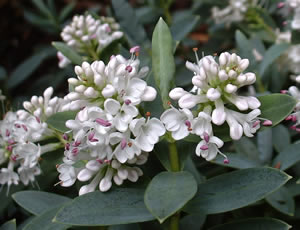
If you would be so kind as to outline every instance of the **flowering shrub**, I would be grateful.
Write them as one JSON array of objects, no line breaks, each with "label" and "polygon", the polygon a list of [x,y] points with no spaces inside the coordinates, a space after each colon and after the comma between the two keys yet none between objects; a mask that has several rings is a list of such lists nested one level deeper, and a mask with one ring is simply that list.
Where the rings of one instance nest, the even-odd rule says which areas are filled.
[{"label": "flowering shrub", "polygon": [[[4,89],[7,97],[0,92],[0,99],[3,106],[3,118],[0,123],[0,193],[2,229],[26,229],[168,229],[207,229],[211,230],[234,229],[288,229],[292,226],[296,229],[299,225],[298,198],[300,194],[299,173],[300,92],[297,86],[300,81],[299,23],[300,1],[284,1],[232,0],[196,2],[179,11],[175,1],[145,2],[133,6],[124,0],[113,0],[105,17],[90,10],[65,21],[75,4],[66,6],[60,14],[54,10],[54,1],[32,0],[42,15],[25,11],[25,18],[36,26],[50,20],[39,29],[61,36],[62,41],[52,41],[53,48],[44,48],[10,74]],[[56,54],[59,68],[53,67],[54,71],[62,80],[51,79],[51,85],[40,91],[41,85],[33,84],[36,88],[29,92],[43,96],[30,96],[17,108],[9,106],[10,95],[15,88],[19,87],[42,61]]]}]

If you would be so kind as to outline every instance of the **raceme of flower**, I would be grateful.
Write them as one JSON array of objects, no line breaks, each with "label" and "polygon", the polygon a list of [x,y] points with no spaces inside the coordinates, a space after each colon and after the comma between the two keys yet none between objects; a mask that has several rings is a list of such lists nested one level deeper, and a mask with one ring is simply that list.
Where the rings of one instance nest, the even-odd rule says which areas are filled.
[{"label": "raceme of flower", "polygon": [[143,175],[142,171],[138,166],[147,162],[149,152],[153,150],[155,144],[159,141],[159,137],[165,134],[165,129],[161,121],[156,118],[150,118],[150,114],[146,112],[146,119],[139,111],[139,106],[141,102],[154,100],[156,96],[156,90],[148,85],[142,78],[148,73],[148,67],[139,68],[139,61],[136,54],[140,51],[138,46],[131,49],[132,57],[128,61],[120,55],[112,56],[110,62],[106,65],[101,61],[96,61],[91,64],[85,62],[80,66],[76,66],[75,69],[78,79],[73,78],[69,79],[69,83],[74,86],[74,92],[69,93],[65,98],[70,102],[63,107],[73,110],[82,108],[77,114],[75,120],[68,120],[65,125],[71,130],[63,136],[67,141],[64,154],[63,163],[57,166],[60,181],[59,184],[66,187],[73,185],[76,180],[89,183],[80,188],[79,195],[94,191],[98,188],[103,192],[107,191],[111,188],[113,181],[116,185],[120,185],[127,179],[133,182],[137,181],[139,177]]},{"label": "raceme of flower", "polygon": [[223,23],[227,25],[229,25],[234,22],[238,22],[243,20],[246,13],[249,7],[257,4],[257,0],[229,0],[229,2],[228,6],[222,9],[218,7],[213,7],[212,10],[212,16],[215,21],[216,24],[220,24]]},{"label": "raceme of flower", "polygon": [[[64,42],[70,47],[81,54],[90,55],[94,58],[98,59],[98,54],[106,47],[114,41],[121,38],[123,36],[123,32],[119,31],[119,24],[117,24],[113,18],[109,17],[100,17],[99,19],[95,19],[90,15],[85,16],[81,15],[75,15],[71,23],[65,27],[61,33],[61,36]],[[71,62],[60,52],[58,52],[59,67],[63,68]]]},{"label": "raceme of flower", "polygon": [[[234,53],[232,54],[225,52],[220,55],[217,62],[213,56],[206,56],[199,60],[196,52],[197,63],[186,62],[186,67],[194,73],[192,80],[194,86],[190,93],[181,88],[175,88],[170,91],[169,95],[171,99],[178,101],[179,110],[172,106],[161,115],[161,120],[165,125],[166,129],[171,132],[172,137],[177,141],[186,137],[190,134],[194,134],[200,136],[202,140],[198,145],[195,153],[209,161],[214,159],[218,153],[224,156],[224,163],[228,163],[227,157],[219,150],[224,144],[222,140],[214,135],[212,124],[219,126],[227,122],[230,129],[230,135],[233,140],[237,140],[241,138],[243,134],[249,137],[253,137],[253,134],[260,128],[260,120],[264,120],[263,125],[272,125],[271,121],[259,118],[261,111],[259,110],[260,104],[259,100],[253,96],[239,96],[237,92],[239,88],[253,84],[256,80],[255,74],[250,72],[244,73],[249,64],[249,59],[242,59]],[[238,111],[230,109],[234,106]]]}]

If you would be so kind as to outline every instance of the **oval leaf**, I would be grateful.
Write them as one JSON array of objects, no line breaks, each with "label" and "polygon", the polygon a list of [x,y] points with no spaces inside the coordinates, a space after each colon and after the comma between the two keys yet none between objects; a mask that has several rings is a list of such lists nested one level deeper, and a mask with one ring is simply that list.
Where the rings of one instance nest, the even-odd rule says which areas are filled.
[{"label": "oval leaf", "polygon": [[14,219],[9,221],[8,221],[2,225],[0,226],[0,230],[16,230],[16,220]]},{"label": "oval leaf", "polygon": [[54,208],[62,205],[62,204],[71,200],[67,197],[51,193],[38,191],[23,191],[13,194],[12,196],[16,203],[25,209],[29,212],[35,215],[39,215],[44,212],[50,210]]},{"label": "oval leaf", "polygon": [[273,166],[280,166],[279,169],[284,170],[288,169],[289,168],[300,161],[300,154],[299,150],[300,146],[300,143],[296,144],[293,144],[286,147],[283,151],[279,153],[273,161]]},{"label": "oval leaf", "polygon": [[164,108],[166,109],[168,108],[167,101],[169,101],[169,92],[171,88],[175,85],[174,75],[175,71],[175,63],[173,53],[173,40],[169,29],[167,25],[162,18],[160,18],[154,29],[152,40],[152,65],[156,84],[159,88],[163,103]]},{"label": "oval leaf", "polygon": [[274,208],[280,212],[287,215],[292,216],[294,215],[295,209],[295,204],[294,200],[292,196],[289,192],[285,187],[282,187],[276,191],[268,196],[267,198],[266,196],[266,201]]},{"label": "oval leaf", "polygon": [[273,192],[287,182],[291,177],[283,172],[273,168],[252,168],[248,169],[244,169],[221,175],[208,180],[205,182],[199,185],[197,194],[187,205],[184,209],[190,213],[203,213],[210,214],[226,212],[243,207],[256,202],[264,198],[269,194]]},{"label": "oval leaf", "polygon": [[61,207],[56,207],[58,208],[51,209],[38,216],[35,217],[22,229],[27,230],[41,230],[39,229],[48,230],[61,230],[68,229],[70,226],[52,222],[53,219],[60,208]]},{"label": "oval leaf", "polygon": [[48,118],[46,122],[49,125],[55,129],[63,133],[69,130],[65,125],[65,124],[67,120],[75,119],[76,115],[79,112],[77,111],[67,111],[63,112],[60,112],[56,113]]},{"label": "oval leaf", "polygon": [[79,65],[81,65],[83,61],[82,57],[71,48],[64,43],[62,42],[52,42],[52,45],[66,57],[74,64]]},{"label": "oval leaf", "polygon": [[85,226],[100,226],[124,224],[149,221],[155,219],[146,208],[143,199],[145,190],[137,188],[118,188],[105,193],[99,192],[99,191],[90,193],[76,198],[71,202],[63,207],[57,214],[54,221],[66,224]]},{"label": "oval leaf", "polygon": [[260,229],[267,230],[287,230],[291,228],[288,224],[280,220],[275,219],[271,218],[253,218],[249,219],[238,221],[233,222],[217,226],[210,229],[208,230],[229,230],[227,229],[234,230],[242,230],[240,229],[247,230],[262,230]]},{"label": "oval leaf", "polygon": [[149,210],[159,221],[161,223],[165,220],[170,216],[182,208],[189,200],[193,198],[197,191],[197,183],[191,174],[187,172],[162,172],[153,178],[146,190],[145,196],[144,198],[146,206]]}]

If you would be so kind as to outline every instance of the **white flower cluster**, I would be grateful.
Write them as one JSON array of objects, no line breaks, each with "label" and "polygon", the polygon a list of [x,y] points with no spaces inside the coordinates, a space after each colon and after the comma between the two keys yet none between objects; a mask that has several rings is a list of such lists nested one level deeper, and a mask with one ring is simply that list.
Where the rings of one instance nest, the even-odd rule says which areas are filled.
[{"label": "white flower cluster", "polygon": [[[90,15],[85,16],[81,15],[79,16],[75,15],[71,23],[65,27],[61,33],[61,37],[66,44],[78,52],[84,54],[88,53],[89,49],[95,50],[97,54],[114,41],[121,38],[123,36],[123,32],[119,31],[120,26],[116,23],[114,19],[110,17],[100,17],[100,19],[95,19]],[[58,51],[59,67],[63,68],[70,63],[70,60],[66,57],[60,52]]]},{"label": "white flower cluster", "polygon": [[294,123],[290,128],[295,131],[300,132],[300,128],[298,127],[300,124],[300,93],[299,89],[295,86],[290,86],[288,90],[282,90],[282,93],[289,93],[297,102],[297,103],[294,109],[294,110],[295,111],[284,120],[291,121]]},{"label": "white flower cluster", "polygon": [[215,21],[216,24],[220,24],[223,23],[227,25],[229,25],[234,22],[238,22],[243,20],[246,13],[249,7],[257,4],[257,0],[229,0],[229,2],[228,6],[222,9],[218,7],[213,7],[212,10],[212,16]]},{"label": "white flower cluster", "polygon": [[[0,146],[1,144],[0,153],[0,164],[7,163],[7,168],[2,166],[0,173],[0,184],[4,185],[7,184],[9,188],[11,184],[18,184],[20,180],[25,185],[34,182],[36,176],[40,174],[41,172],[38,161],[42,153],[51,151],[59,147],[60,143],[53,143],[42,146],[35,143],[49,136],[53,136],[53,132],[50,130],[45,122],[46,118],[56,112],[58,112],[62,99],[55,97],[51,99],[53,92],[53,88],[50,87],[44,91],[44,97],[40,97],[34,96],[31,98],[31,102],[24,102],[24,108],[29,111],[19,110],[16,112],[8,112],[0,123]],[[17,169],[15,173],[15,168]]]},{"label": "white flower cluster", "polygon": [[[244,73],[249,64],[248,59],[242,59],[234,53],[232,55],[226,52],[219,55],[219,62],[217,62],[213,56],[206,56],[199,60],[196,53],[197,63],[186,62],[186,67],[194,73],[192,80],[194,87],[190,93],[181,88],[175,88],[169,92],[170,98],[177,101],[180,108],[179,110],[173,107],[165,111],[161,116],[161,120],[165,125],[167,130],[171,132],[172,136],[175,140],[183,139],[191,133],[200,136],[202,140],[198,145],[195,153],[209,161],[214,159],[218,152],[225,157],[224,163],[228,162],[227,157],[218,150],[223,146],[223,141],[214,135],[212,124],[220,126],[226,121],[230,129],[230,135],[233,140],[237,140],[241,138],[243,134],[250,137],[259,129],[260,125],[259,115],[261,114],[259,101],[256,97],[250,96],[239,96],[236,90],[244,86],[253,84],[256,80],[255,74],[250,72]],[[252,110],[246,114],[232,110],[232,105],[241,111]],[[267,120],[262,124],[267,125],[272,125],[271,121]],[[194,109],[193,113],[190,109]]]},{"label": "white flower cluster", "polygon": [[[298,82],[300,82],[300,45],[290,45],[290,46],[284,54],[281,59],[280,63],[281,63],[286,67],[286,65],[291,73],[292,73],[291,78],[297,81]],[[281,43],[291,43],[292,35],[291,31],[287,31],[283,32],[277,31],[277,36],[276,43],[280,44]]]},{"label": "white flower cluster", "polygon": [[70,101],[64,107],[64,109],[76,110],[81,108],[77,115],[75,120],[68,120],[65,125],[72,131],[72,137],[69,137],[70,134],[65,134],[65,138],[68,142],[65,147],[64,159],[64,163],[58,166],[60,184],[67,187],[73,185],[77,179],[83,182],[90,181],[89,184],[82,186],[79,192],[79,195],[94,191],[98,186],[100,191],[104,192],[110,189],[113,181],[116,185],[120,185],[127,179],[133,182],[137,181],[139,177],[143,174],[142,170],[137,166],[145,163],[148,158],[148,153],[152,151],[160,136],[164,135],[165,129],[160,120],[155,118],[151,118],[149,113],[146,114],[147,118],[142,117],[138,109],[140,103],[144,101],[151,101],[155,99],[156,95],[156,90],[150,86],[142,79],[148,72],[148,67],[139,69],[139,61],[136,57],[140,47],[135,47],[131,49],[132,57],[128,61],[120,55],[112,56],[107,66],[101,61],[95,61],[91,65],[85,62],[80,66],[76,66],[75,69],[78,79],[72,78],[68,82],[74,86],[74,92],[69,93],[65,98]]}]

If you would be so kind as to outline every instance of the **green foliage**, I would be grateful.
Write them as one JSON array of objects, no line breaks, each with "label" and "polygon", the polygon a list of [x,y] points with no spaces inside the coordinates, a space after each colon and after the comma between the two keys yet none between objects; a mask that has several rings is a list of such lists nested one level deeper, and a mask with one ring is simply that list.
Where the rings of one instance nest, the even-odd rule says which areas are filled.
[{"label": "green foliage", "polygon": [[0,230],[16,230],[16,220],[14,219],[9,221],[8,221],[2,225],[0,226]]},{"label": "green foliage", "polygon": [[54,128],[56,130],[62,133],[63,133],[69,130],[65,125],[66,121],[68,120],[75,119],[75,117],[78,111],[68,111],[64,112],[60,112],[56,113],[48,118],[46,122],[47,122],[47,124]]},{"label": "green foliage", "polygon": [[74,64],[79,65],[83,62],[83,60],[81,56],[68,46],[62,42],[52,42],[52,45],[65,56]]}]

